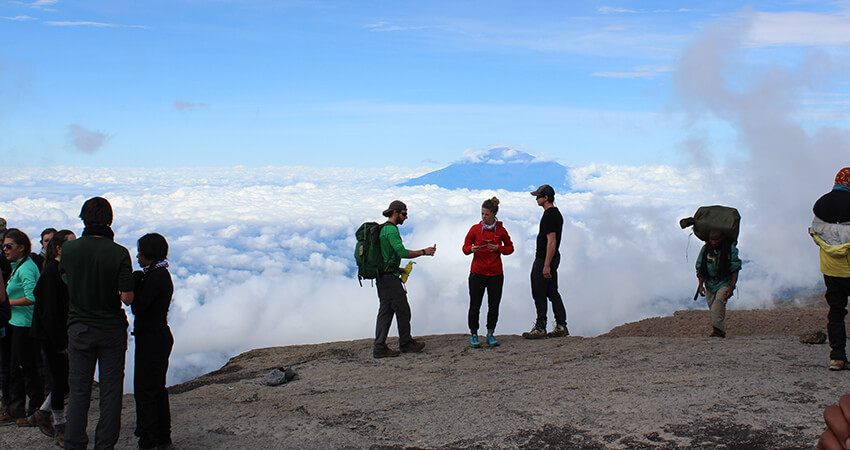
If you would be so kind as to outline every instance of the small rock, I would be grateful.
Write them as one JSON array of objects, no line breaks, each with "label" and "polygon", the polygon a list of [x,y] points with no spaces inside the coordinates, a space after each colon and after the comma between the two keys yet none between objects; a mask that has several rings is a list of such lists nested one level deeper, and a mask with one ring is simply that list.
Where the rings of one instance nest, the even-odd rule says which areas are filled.
[{"label": "small rock", "polygon": [[799,340],[801,343],[808,344],[822,344],[827,341],[827,336],[823,331],[817,330],[815,331],[811,331],[800,335]]}]

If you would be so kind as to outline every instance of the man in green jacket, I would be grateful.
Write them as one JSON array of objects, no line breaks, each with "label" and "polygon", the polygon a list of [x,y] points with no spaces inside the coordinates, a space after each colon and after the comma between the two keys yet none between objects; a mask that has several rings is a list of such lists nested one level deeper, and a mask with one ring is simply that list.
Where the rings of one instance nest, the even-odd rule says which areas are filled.
[{"label": "man in green jacket", "polygon": [[407,205],[395,199],[383,213],[383,216],[389,218],[380,231],[380,245],[386,271],[382,272],[377,279],[377,289],[380,302],[376,326],[376,337],[374,342],[373,353],[374,358],[394,357],[400,355],[399,351],[391,349],[385,344],[393,318],[395,315],[398,328],[400,352],[413,353],[423,350],[425,344],[412,338],[410,330],[411,311],[404,286],[401,281],[400,276],[403,270],[400,266],[401,258],[414,258],[426,255],[433,256],[436,250],[434,246],[418,250],[409,250],[404,247],[398,228],[408,217]]},{"label": "man in green jacket", "polygon": [[131,260],[127,249],[113,241],[114,234],[111,228],[113,213],[108,200],[95,196],[84,203],[80,215],[85,225],[81,238],[63,244],[59,271],[68,286],[69,298],[68,333],[69,375],[69,396],[66,427],[64,431],[64,444],[66,449],[86,449],[89,441],[86,430],[94,371],[98,366],[100,402],[99,420],[95,433],[95,448],[113,448],[119,439],[128,322],[122,304],[132,304],[134,283]]},{"label": "man in green jacket", "polygon": [[698,281],[697,293],[705,298],[711,314],[711,323],[713,330],[710,336],[724,338],[726,334],[725,319],[727,300],[733,295],[738,278],[738,274],[742,266],[737,247],[718,230],[711,230],[709,234],[709,240],[703,247],[696,261],[696,269]]}]

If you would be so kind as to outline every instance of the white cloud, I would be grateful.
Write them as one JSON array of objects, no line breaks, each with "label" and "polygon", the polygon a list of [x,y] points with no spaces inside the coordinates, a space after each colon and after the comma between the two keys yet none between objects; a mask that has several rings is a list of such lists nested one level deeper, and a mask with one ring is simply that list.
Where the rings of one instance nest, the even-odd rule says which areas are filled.
[{"label": "white cloud", "polygon": [[174,107],[179,111],[184,111],[186,110],[191,111],[197,108],[208,108],[212,106],[207,103],[200,102],[178,101],[173,102]]},{"label": "white cloud", "polygon": [[632,14],[634,13],[638,13],[638,11],[630,9],[618,7],[605,6],[597,7],[597,11],[604,14],[619,13],[628,13]]},{"label": "white cloud", "polygon": [[379,23],[370,24],[366,26],[370,31],[379,32],[404,31],[417,30],[427,28],[422,26],[406,26],[392,25],[386,22],[377,22]]},{"label": "white cloud", "polygon": [[145,29],[149,28],[148,26],[138,25],[128,25],[90,21],[46,21],[46,25],[65,27],[76,27],[80,26],[84,27],[107,28],[132,28]]},{"label": "white cloud", "polygon": [[748,14],[751,24],[747,40],[750,45],[759,46],[847,46],[850,42],[850,35],[847,31],[850,27],[850,9],[846,8],[830,14],[798,11],[778,12],[753,12]]},{"label": "white cloud", "polygon": [[13,0],[8,3],[29,7],[34,9],[38,9],[46,11],[54,11],[56,10],[49,7],[59,2],[59,0],[36,0],[32,2],[28,2],[18,1]]},{"label": "white cloud", "polygon": [[649,78],[656,77],[665,73],[673,71],[673,67],[669,66],[657,66],[648,65],[644,66],[639,66],[634,68],[630,71],[618,72],[598,72],[592,73],[592,76],[615,78]]},{"label": "white cloud", "polygon": [[461,161],[473,163],[478,163],[483,161],[483,158],[489,155],[489,149],[467,149],[462,152]]},{"label": "white cloud", "polygon": [[27,21],[38,20],[35,18],[30,16],[24,15],[16,15],[18,16],[10,17],[1,17],[6,20],[17,21]]}]

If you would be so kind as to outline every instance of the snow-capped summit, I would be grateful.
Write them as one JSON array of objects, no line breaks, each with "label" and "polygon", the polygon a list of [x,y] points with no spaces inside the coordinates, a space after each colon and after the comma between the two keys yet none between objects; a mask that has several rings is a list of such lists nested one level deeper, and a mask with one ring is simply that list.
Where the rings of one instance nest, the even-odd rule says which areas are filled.
[{"label": "snow-capped summit", "polygon": [[468,150],[464,152],[462,159],[446,167],[407,181],[400,185],[411,186],[432,184],[448,189],[502,189],[512,191],[532,190],[542,184],[548,184],[554,187],[556,191],[569,190],[568,168],[556,162],[541,159],[528,153],[506,147],[497,147],[484,150]]}]

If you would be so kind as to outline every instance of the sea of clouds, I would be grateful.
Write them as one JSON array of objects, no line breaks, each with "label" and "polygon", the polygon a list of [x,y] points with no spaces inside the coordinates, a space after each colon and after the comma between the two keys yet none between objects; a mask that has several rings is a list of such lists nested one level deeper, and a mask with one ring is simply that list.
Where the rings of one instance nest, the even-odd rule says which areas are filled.
[{"label": "sea of clouds", "polygon": [[[408,283],[414,334],[465,333],[468,302],[467,278],[471,257],[463,255],[460,247],[469,228],[480,220],[480,203],[495,194],[501,201],[499,216],[517,246],[515,254],[504,257],[505,288],[497,334],[516,334],[531,328],[535,315],[529,284],[529,274],[541,210],[528,192],[449,190],[433,186],[396,187],[396,183],[421,174],[422,169],[322,169],[301,167],[209,169],[205,168],[145,170],[62,168],[18,172],[0,182],[0,211],[12,227],[22,227],[35,241],[43,227],[69,228],[79,235],[83,226],[77,216],[84,200],[98,194],[108,199],[114,207],[116,240],[136,256],[135,241],[148,231],[162,233],[170,243],[169,264],[176,288],[168,320],[176,337],[167,383],[179,383],[221,366],[230,357],[253,348],[373,337],[377,305],[376,290],[368,283],[361,287],[355,278],[354,231],[363,221],[382,220],[380,213],[395,198],[408,204],[410,218],[400,229],[406,246],[415,249],[437,244],[436,256],[419,258]],[[740,208],[743,216],[740,250],[745,263],[732,308],[759,307],[792,290],[814,291],[820,288],[816,251],[805,230],[811,215],[801,210],[799,220],[775,225],[794,235],[794,241],[759,249],[754,217],[770,211],[752,203],[741,174],[719,169],[680,169],[664,166],[634,167],[592,165],[570,169],[574,192],[558,194],[555,201],[566,217],[561,248],[560,288],[566,304],[570,329],[573,335],[595,336],[621,323],[705,305],[691,301],[696,285],[693,263],[702,243],[678,226],[678,219],[689,216],[702,204],[726,203]],[[126,386],[131,390],[133,344],[130,340]],[[732,180],[722,189],[716,189],[716,179]],[[364,359],[372,350],[364,345]],[[822,192],[830,186],[817,182]]]}]

